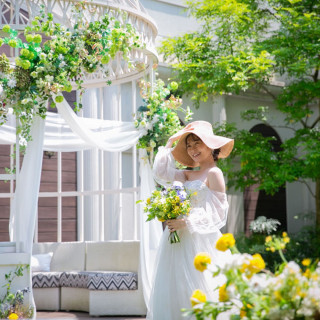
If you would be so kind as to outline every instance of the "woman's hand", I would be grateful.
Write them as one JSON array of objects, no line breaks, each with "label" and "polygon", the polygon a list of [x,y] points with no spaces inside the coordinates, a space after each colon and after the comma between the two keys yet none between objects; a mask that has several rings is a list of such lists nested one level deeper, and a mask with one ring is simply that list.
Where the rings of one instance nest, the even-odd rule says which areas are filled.
[{"label": "woman's hand", "polygon": [[170,220],[167,220],[166,223],[170,232],[174,232],[175,231],[183,228],[187,226],[186,225],[185,219],[174,219]]}]

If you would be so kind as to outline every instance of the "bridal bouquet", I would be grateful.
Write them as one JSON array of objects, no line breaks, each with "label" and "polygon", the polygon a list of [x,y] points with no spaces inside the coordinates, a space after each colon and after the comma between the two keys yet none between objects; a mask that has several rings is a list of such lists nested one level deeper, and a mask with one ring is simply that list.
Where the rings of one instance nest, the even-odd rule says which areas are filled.
[{"label": "bridal bouquet", "polygon": [[[172,219],[176,219],[183,216],[188,216],[191,209],[191,204],[190,199],[191,195],[188,195],[182,183],[178,182],[174,182],[174,184],[168,188],[164,190],[156,190],[152,193],[151,197],[146,200],[145,203],[144,211],[148,213],[147,222],[157,218],[159,221],[163,222]],[[170,233],[169,238],[170,243],[177,243],[181,241],[176,231]]]}]

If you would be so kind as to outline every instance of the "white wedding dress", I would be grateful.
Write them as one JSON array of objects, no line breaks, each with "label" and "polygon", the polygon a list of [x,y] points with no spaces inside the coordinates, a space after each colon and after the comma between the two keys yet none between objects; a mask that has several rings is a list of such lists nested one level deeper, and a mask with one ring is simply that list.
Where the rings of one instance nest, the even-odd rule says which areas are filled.
[{"label": "white wedding dress", "polygon": [[208,300],[213,301],[217,301],[217,291],[214,289],[225,282],[222,278],[213,278],[211,273],[208,270],[201,272],[195,269],[193,261],[197,253],[204,252],[209,252],[213,264],[222,265],[230,255],[230,252],[221,252],[215,249],[215,244],[217,240],[221,235],[220,228],[224,226],[226,221],[228,208],[227,198],[225,193],[212,191],[202,180],[187,181],[183,181],[184,175],[182,171],[175,169],[175,163],[171,153],[171,149],[165,148],[160,148],[156,157],[153,169],[156,180],[161,184],[166,186],[171,185],[173,181],[177,180],[183,182],[187,192],[193,194],[191,199],[192,209],[189,215],[186,219],[187,227],[177,231],[180,238],[180,243],[170,244],[168,239],[169,235],[169,230],[165,228],[159,247],[155,267],[155,273],[147,318],[151,320],[178,320],[187,318],[182,316],[181,308],[191,309],[190,298],[195,289],[201,289],[206,295]]}]

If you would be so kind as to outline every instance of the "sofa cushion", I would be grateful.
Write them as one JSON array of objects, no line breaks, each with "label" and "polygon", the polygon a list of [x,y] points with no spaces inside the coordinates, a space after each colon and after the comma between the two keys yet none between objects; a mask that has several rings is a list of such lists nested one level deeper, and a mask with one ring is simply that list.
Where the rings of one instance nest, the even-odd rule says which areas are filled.
[{"label": "sofa cushion", "polygon": [[31,266],[32,272],[48,272],[50,271],[50,267],[51,261],[53,255],[53,251],[48,253],[32,255],[31,260]]},{"label": "sofa cushion", "polygon": [[53,252],[53,256],[51,262],[50,271],[61,271],[59,272],[68,271],[80,271],[85,270],[85,242],[67,242],[53,243],[33,243],[33,255],[46,253]]},{"label": "sofa cushion", "polygon": [[56,288],[60,287],[60,279],[62,272],[33,272],[32,277],[32,284],[33,288]]},{"label": "sofa cushion", "polygon": [[60,282],[60,287],[73,287],[86,288],[90,290],[138,290],[138,277],[137,273],[133,272],[125,272],[105,271],[89,272],[83,271],[85,272],[65,272],[61,275]]},{"label": "sofa cushion", "polygon": [[86,242],[86,268],[83,270],[90,271],[106,271],[128,272],[138,272],[139,268],[139,255],[140,241],[128,241],[110,240],[112,241],[98,242]]}]

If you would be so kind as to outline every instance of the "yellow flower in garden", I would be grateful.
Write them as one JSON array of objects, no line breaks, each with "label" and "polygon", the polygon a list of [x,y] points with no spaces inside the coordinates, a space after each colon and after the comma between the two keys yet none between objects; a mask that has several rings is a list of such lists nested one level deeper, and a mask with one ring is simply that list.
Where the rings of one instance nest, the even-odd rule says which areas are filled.
[{"label": "yellow flower in garden", "polygon": [[275,252],[275,248],[272,246],[268,247],[267,246],[266,251],[268,251]]},{"label": "yellow flower in garden", "polygon": [[265,240],[266,244],[267,243],[272,241],[272,236],[267,236]]},{"label": "yellow flower in garden", "polygon": [[284,243],[289,243],[290,242],[290,238],[288,237],[284,237],[283,239]]},{"label": "yellow flower in garden", "polygon": [[229,300],[229,296],[227,291],[226,288],[226,284],[222,285],[219,289],[219,301],[221,302],[225,302]]},{"label": "yellow flower in garden", "polygon": [[309,258],[305,258],[304,260],[303,258],[302,265],[305,266],[309,266],[311,263],[311,259]]},{"label": "yellow flower in garden", "polygon": [[233,234],[229,233],[225,233],[227,234],[224,234],[217,240],[216,245],[216,249],[220,250],[221,251],[225,251],[230,248],[234,246],[235,244],[235,240]]},{"label": "yellow flower in garden", "polygon": [[150,204],[151,203],[151,199],[149,197],[146,201],[147,204]]},{"label": "yellow flower in garden", "polygon": [[15,320],[15,319],[19,319],[19,316],[15,313],[11,313],[8,317],[8,319]]},{"label": "yellow flower in garden", "polygon": [[200,303],[205,303],[206,301],[206,295],[201,290],[197,289],[198,290],[194,290],[192,295],[190,299],[192,307]]},{"label": "yellow flower in garden", "polygon": [[289,238],[287,233],[285,232],[283,232],[282,235],[284,243],[289,243],[290,242],[290,238]]},{"label": "yellow flower in garden", "polygon": [[201,252],[196,255],[194,259],[194,265],[196,269],[202,272],[207,269],[207,265],[211,263],[211,259],[210,255],[206,252]]}]

